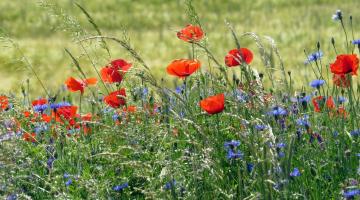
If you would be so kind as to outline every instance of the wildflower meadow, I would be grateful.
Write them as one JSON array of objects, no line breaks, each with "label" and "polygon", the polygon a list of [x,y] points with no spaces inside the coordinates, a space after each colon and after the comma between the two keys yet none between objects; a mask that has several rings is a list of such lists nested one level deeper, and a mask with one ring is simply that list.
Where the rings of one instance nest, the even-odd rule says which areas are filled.
[{"label": "wildflower meadow", "polygon": [[[82,15],[93,34],[88,34],[69,16],[47,1],[42,1],[41,6],[64,21],[63,27],[71,34],[72,42],[80,51],[64,46],[62,51],[71,65],[55,76],[62,81],[56,88],[46,83],[56,81],[52,74],[39,70],[22,49],[16,38],[1,28],[0,41],[11,51],[15,51],[30,77],[18,85],[18,92],[5,92],[0,94],[0,198],[9,200],[24,199],[295,199],[360,199],[360,104],[360,88],[358,74],[360,50],[359,14],[354,10],[354,16],[341,10],[341,4],[331,13],[325,12],[328,25],[340,36],[311,41],[312,45],[292,50],[301,60],[300,66],[306,73],[300,73],[283,61],[291,53],[282,51],[272,37],[251,32],[240,33],[232,22],[224,19],[222,36],[231,40],[230,45],[212,45],[208,25],[204,22],[194,0],[179,1],[178,7],[185,12],[187,23],[173,25],[177,29],[169,33],[170,39],[178,42],[176,48],[184,50],[182,54],[162,54],[175,49],[167,48],[160,53],[160,45],[145,39],[139,42],[152,44],[152,53],[158,53],[161,58],[171,55],[157,64],[157,73],[147,58],[132,45],[132,36],[124,28],[122,33],[113,35],[98,25],[96,16],[86,9],[86,2],[71,1],[71,5]],[[49,70],[56,70],[57,66],[52,65]]]}]

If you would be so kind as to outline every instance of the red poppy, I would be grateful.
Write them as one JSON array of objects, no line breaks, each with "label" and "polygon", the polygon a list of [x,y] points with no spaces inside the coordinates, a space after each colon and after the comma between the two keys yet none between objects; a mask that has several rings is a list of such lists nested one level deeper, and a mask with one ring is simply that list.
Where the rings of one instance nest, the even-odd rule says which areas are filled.
[{"label": "red poppy", "polygon": [[32,101],[32,106],[43,105],[48,103],[47,99],[43,98],[39,98],[39,99]]},{"label": "red poppy", "polygon": [[2,110],[6,110],[8,108],[9,104],[9,102],[8,97],[3,95],[4,96],[0,96],[0,107]]},{"label": "red poppy", "polygon": [[182,40],[188,42],[197,42],[201,40],[203,38],[204,34],[204,33],[200,26],[189,24],[191,25],[188,25],[184,28],[181,30],[177,32],[177,37]]},{"label": "red poppy", "polygon": [[330,96],[329,98],[325,99],[325,97],[321,96],[319,96],[314,98],[313,97],[312,101],[314,108],[315,112],[321,112],[322,108],[324,107],[324,103],[325,103],[327,108],[330,109],[334,109],[335,107],[335,103],[332,97]]},{"label": "red poppy", "polygon": [[199,60],[179,59],[172,61],[167,67],[167,72],[168,74],[176,76],[180,78],[184,78],[190,75],[200,68],[201,64]]},{"label": "red poppy", "polygon": [[126,93],[124,88],[121,89],[113,92],[112,92],[107,96],[104,99],[105,103],[110,106],[114,108],[117,108],[121,106],[126,104],[126,99],[125,101]]},{"label": "red poppy", "polygon": [[242,61],[245,61],[245,63],[249,64],[252,62],[253,58],[253,54],[249,49],[245,48],[240,48],[240,50],[238,49],[231,49],[225,57],[225,63],[228,67],[232,67],[240,65]]},{"label": "red poppy", "polygon": [[132,64],[122,59],[118,59],[113,61],[110,63],[110,66],[103,67],[100,72],[101,73],[101,77],[104,82],[110,83],[121,82],[123,78],[123,76],[128,70],[132,65]]},{"label": "red poppy", "polygon": [[37,134],[33,133],[29,134],[31,133],[24,133],[22,136],[25,141],[32,142],[36,142],[36,137],[35,139],[36,135]]},{"label": "red poppy", "polygon": [[92,118],[93,117],[91,113],[87,113],[86,115],[82,115],[81,118],[81,126],[83,130],[84,135],[86,135],[90,134],[91,130],[91,127],[89,126],[89,122],[91,122]]},{"label": "red poppy", "polygon": [[215,96],[211,96],[207,98],[200,101],[200,107],[209,114],[216,114],[221,112],[224,110],[225,98],[224,93],[216,95]]},{"label": "red poppy", "polygon": [[137,109],[136,106],[130,105],[131,106],[124,107],[123,110],[125,112],[131,113],[135,113]]},{"label": "red poppy", "polygon": [[80,91],[82,95],[84,91],[84,88],[88,86],[89,85],[95,85],[97,83],[97,79],[95,78],[90,78],[83,80],[78,80],[72,77],[70,77],[65,81],[65,85],[66,84],[68,89],[73,92]]},{"label": "red poppy", "polygon": [[346,118],[348,114],[345,109],[344,107],[339,107],[337,110],[337,114],[341,117]]},{"label": "red poppy", "polygon": [[51,122],[52,117],[51,116],[46,114],[42,114],[42,116],[41,116],[43,121],[48,123]]},{"label": "red poppy", "polygon": [[65,120],[72,124],[74,123],[74,118],[78,115],[76,114],[77,110],[77,106],[64,106],[57,109],[56,112],[53,112],[53,116],[55,117],[56,121],[61,122],[65,122],[62,120]]},{"label": "red poppy", "polygon": [[351,76],[349,76],[345,74],[333,74],[333,81],[335,85],[341,87],[346,88],[350,87],[351,81]]},{"label": "red poppy", "polygon": [[338,55],[335,62],[330,64],[330,68],[332,73],[337,74],[346,74],[350,73],[353,75],[357,75],[357,71],[359,63],[359,59],[358,59],[356,54],[345,54],[341,55]]}]

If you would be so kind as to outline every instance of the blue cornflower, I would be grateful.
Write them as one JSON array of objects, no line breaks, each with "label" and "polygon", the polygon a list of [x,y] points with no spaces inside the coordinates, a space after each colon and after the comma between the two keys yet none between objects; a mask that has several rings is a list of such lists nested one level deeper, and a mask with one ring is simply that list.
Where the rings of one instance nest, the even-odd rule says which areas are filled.
[{"label": "blue cornflower", "polygon": [[113,190],[119,192],[117,191],[122,191],[123,189],[128,187],[129,186],[127,182],[126,183],[119,185],[117,185],[112,188]]},{"label": "blue cornflower", "polygon": [[302,103],[306,102],[306,103],[310,101],[311,100],[311,96],[309,95],[302,97],[299,98],[299,103]]},{"label": "blue cornflower", "polygon": [[304,115],[303,117],[296,120],[297,125],[300,126],[309,127],[310,125],[310,123],[308,119],[309,119],[309,116],[308,115]]},{"label": "blue cornflower", "polygon": [[275,146],[278,148],[282,148],[286,147],[286,144],[284,143],[279,143]]},{"label": "blue cornflower", "polygon": [[270,115],[274,116],[287,115],[287,111],[283,108],[279,106],[274,106],[276,107],[273,107],[271,111],[267,113]]},{"label": "blue cornflower", "polygon": [[169,190],[175,186],[176,184],[176,180],[172,179],[172,180],[166,183],[164,187],[164,190]]},{"label": "blue cornflower", "polygon": [[146,87],[144,87],[142,91],[142,97],[145,98],[148,94],[148,88]]},{"label": "blue cornflower", "polygon": [[339,96],[338,99],[338,103],[341,104],[345,103],[347,100],[345,97]]},{"label": "blue cornflower", "polygon": [[285,157],[285,153],[284,152],[280,152],[279,151],[278,156],[281,158]]},{"label": "blue cornflower", "polygon": [[48,130],[48,126],[45,124],[39,124],[41,125],[36,125],[34,128],[34,132],[37,134],[41,134],[39,133],[44,132]]},{"label": "blue cornflower", "polygon": [[7,200],[17,200],[17,195],[15,194],[11,194],[7,196],[6,199]]},{"label": "blue cornflower", "polygon": [[360,134],[360,129],[356,130],[354,130],[349,133],[353,136],[359,136]]},{"label": "blue cornflower", "polygon": [[181,86],[177,86],[175,90],[175,91],[177,94],[181,94],[185,89],[185,85],[183,83]]},{"label": "blue cornflower", "polygon": [[292,177],[296,177],[301,175],[299,169],[298,168],[294,168],[292,172],[290,172],[290,176]]},{"label": "blue cornflower", "polygon": [[360,153],[357,153],[356,156],[360,158]]},{"label": "blue cornflower", "polygon": [[50,169],[52,169],[53,165],[53,163],[55,160],[55,158],[51,156],[47,161],[47,167]]},{"label": "blue cornflower", "polygon": [[360,39],[356,39],[358,40],[354,40],[353,39],[352,44],[357,45],[359,45],[360,43]]},{"label": "blue cornflower", "polygon": [[58,102],[60,103],[56,103],[50,104],[50,108],[52,109],[56,109],[66,106],[71,106],[71,104],[67,102]]},{"label": "blue cornflower", "polygon": [[342,14],[341,10],[336,10],[336,12],[337,13],[333,14],[332,19],[335,21],[342,20]]},{"label": "blue cornflower", "polygon": [[72,184],[72,179],[68,179],[65,183],[66,186],[68,186]]},{"label": "blue cornflower", "polygon": [[355,196],[359,196],[360,194],[360,189],[354,189],[352,190],[347,190],[347,191],[343,193],[343,197],[348,198],[354,198]]},{"label": "blue cornflower", "polygon": [[240,145],[240,141],[232,140],[228,142],[226,142],[224,143],[224,147],[227,149],[236,147]]},{"label": "blue cornflower", "polygon": [[311,62],[314,62],[320,59],[321,59],[322,55],[323,57],[323,53],[322,51],[318,51],[313,53],[309,55],[308,54],[307,60],[303,63],[308,64]]},{"label": "blue cornflower", "polygon": [[33,106],[33,108],[35,112],[38,112],[42,113],[49,107],[48,104],[44,104],[42,105],[37,105]]},{"label": "blue cornflower", "polygon": [[71,175],[65,172],[63,176],[65,179],[69,178],[70,176]]},{"label": "blue cornflower", "polygon": [[259,131],[262,131],[268,128],[267,127],[266,125],[258,124],[254,126],[255,129]]},{"label": "blue cornflower", "polygon": [[310,85],[311,87],[319,89],[325,82],[326,81],[319,79],[321,80],[314,80],[310,82]]},{"label": "blue cornflower", "polygon": [[229,149],[227,155],[227,159],[236,159],[238,158],[242,159],[243,157],[243,153],[239,150],[236,152],[232,151],[234,150]]},{"label": "blue cornflower", "polygon": [[254,164],[250,163],[247,163],[247,170],[249,173],[252,172],[253,168],[254,168]]},{"label": "blue cornflower", "polygon": [[119,119],[119,115],[115,113],[112,117],[113,121],[115,121]]}]

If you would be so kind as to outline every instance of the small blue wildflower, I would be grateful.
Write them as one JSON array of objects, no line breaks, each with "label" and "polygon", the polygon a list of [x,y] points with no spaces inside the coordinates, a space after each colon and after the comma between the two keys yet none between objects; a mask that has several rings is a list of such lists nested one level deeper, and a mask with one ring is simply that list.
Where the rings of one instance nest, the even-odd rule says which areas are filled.
[{"label": "small blue wildflower", "polygon": [[314,62],[320,59],[321,59],[322,55],[323,57],[323,53],[322,51],[319,51],[315,52],[309,55],[308,56],[307,60],[303,63],[308,64],[311,62]]},{"label": "small blue wildflower", "polygon": [[309,119],[309,116],[308,115],[304,115],[304,116],[296,120],[296,124],[299,126],[310,127],[310,123],[308,119]]},{"label": "small blue wildflower", "polygon": [[325,81],[320,79],[321,80],[314,80],[310,82],[310,85],[311,87],[319,89],[324,83],[325,85]]},{"label": "small blue wildflower", "polygon": [[278,154],[279,158],[281,158],[285,157],[285,153],[283,152],[279,152]]},{"label": "small blue wildflower", "polygon": [[358,40],[354,40],[353,39],[352,44],[357,45],[359,45],[360,43],[360,39],[356,39]]},{"label": "small blue wildflower", "polygon": [[181,86],[177,86],[175,90],[176,93],[179,94],[183,94],[181,93],[185,90],[185,86],[183,83]]},{"label": "small blue wildflower", "polygon": [[341,10],[336,10],[336,12],[337,13],[333,14],[332,19],[335,21],[342,20],[342,14]]},{"label": "small blue wildflower", "polygon": [[72,179],[68,179],[65,183],[66,186],[68,186],[72,184]]},{"label": "small blue wildflower", "polygon": [[54,157],[50,157],[47,161],[47,165],[48,169],[52,169],[53,167],[53,163],[55,160],[55,158]]},{"label": "small blue wildflower", "polygon": [[235,153],[233,150],[229,149],[227,155],[227,159],[235,159],[239,158],[242,159],[243,157],[243,153],[239,150]]},{"label": "small blue wildflower", "polygon": [[250,163],[247,163],[247,170],[250,174],[251,173],[254,167],[254,164]]},{"label": "small blue wildflower", "polygon": [[13,193],[13,194],[8,195],[6,198],[6,200],[17,200],[17,195]]},{"label": "small blue wildflower", "polygon": [[50,108],[52,109],[56,109],[66,106],[71,106],[71,104],[67,102],[58,102],[60,103],[56,103],[50,104]]},{"label": "small blue wildflower", "polygon": [[286,147],[286,144],[284,143],[279,143],[275,146],[278,148],[282,148]]},{"label": "small blue wildflower", "polygon": [[271,111],[267,113],[270,115],[274,116],[287,115],[287,111],[283,108],[279,106],[274,106],[276,107],[273,107]]},{"label": "small blue wildflower", "polygon": [[347,190],[347,191],[343,193],[343,197],[350,199],[348,198],[354,198],[355,196],[359,196],[360,194],[360,189],[354,189],[352,190]]},{"label": "small blue wildflower", "polygon": [[266,125],[258,124],[254,126],[255,129],[259,131],[262,131],[268,128],[267,127]]},{"label": "small blue wildflower", "polygon": [[128,187],[129,186],[127,182],[126,183],[119,185],[117,185],[112,188],[113,190],[118,192],[123,190],[123,189]]},{"label": "small blue wildflower", "polygon": [[336,137],[340,134],[339,133],[338,131],[334,131],[333,134],[334,137]]},{"label": "small blue wildflower", "polygon": [[290,176],[292,177],[296,177],[301,175],[299,169],[298,168],[294,168],[292,172],[290,172]]},{"label": "small blue wildflower", "polygon": [[48,126],[45,124],[40,124],[34,127],[34,131],[36,134],[40,134],[42,132],[46,132],[48,130]]},{"label": "small blue wildflower", "polygon": [[166,183],[164,187],[164,190],[169,190],[175,186],[176,184],[176,180],[172,179],[172,180]]},{"label": "small blue wildflower", "polygon": [[338,99],[338,103],[341,104],[345,103],[347,100],[345,97],[339,96]]},{"label": "small blue wildflower", "polygon": [[39,105],[33,106],[34,111],[37,112],[43,113],[48,107],[48,104],[42,104],[44,105]]},{"label": "small blue wildflower", "polygon": [[146,87],[144,87],[142,91],[142,97],[145,98],[148,94],[148,88]]},{"label": "small blue wildflower", "polygon": [[224,143],[224,147],[227,149],[236,147],[240,145],[240,141],[232,140],[228,142],[226,142]]},{"label": "small blue wildflower", "polygon": [[119,119],[119,115],[118,114],[114,114],[112,117],[113,121],[115,121]]},{"label": "small blue wildflower", "polygon": [[358,130],[354,130],[350,132],[351,135],[355,137],[355,136],[359,136],[360,134],[360,129],[356,129]]},{"label": "small blue wildflower", "polygon": [[69,178],[70,176],[71,175],[65,172],[63,176],[65,179]]},{"label": "small blue wildflower", "polygon": [[360,158],[360,153],[357,153],[356,156]]}]

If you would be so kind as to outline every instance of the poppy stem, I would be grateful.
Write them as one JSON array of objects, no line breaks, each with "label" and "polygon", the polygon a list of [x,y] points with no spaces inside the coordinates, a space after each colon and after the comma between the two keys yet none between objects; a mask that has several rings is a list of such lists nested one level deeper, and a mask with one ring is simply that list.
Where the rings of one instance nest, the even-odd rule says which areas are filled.
[{"label": "poppy stem", "polygon": [[195,57],[195,49],[194,42],[191,43],[192,49],[192,58],[194,61]]}]

